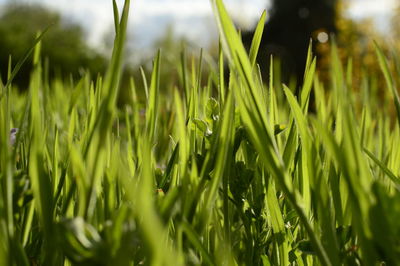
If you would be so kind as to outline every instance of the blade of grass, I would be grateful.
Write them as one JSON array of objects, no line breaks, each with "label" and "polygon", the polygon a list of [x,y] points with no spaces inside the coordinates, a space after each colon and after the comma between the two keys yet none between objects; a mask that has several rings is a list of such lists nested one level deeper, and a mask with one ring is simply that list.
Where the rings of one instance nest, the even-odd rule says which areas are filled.
[{"label": "blade of grass", "polygon": [[381,170],[385,173],[390,180],[394,183],[397,190],[400,191],[400,178],[395,175],[391,170],[372,153],[365,148],[364,147],[364,152],[371,158],[374,163],[378,165]]},{"label": "blade of grass", "polygon": [[261,41],[265,23],[266,19],[266,11],[264,10],[258,23],[256,27],[251,45],[249,55],[251,66],[254,67],[256,62],[256,60],[258,53],[259,48]]},{"label": "blade of grass", "polygon": [[389,89],[392,93],[393,94],[394,102],[396,108],[398,121],[398,125],[400,126],[400,98],[396,87],[389,69],[388,63],[380,47],[375,43],[375,51],[377,55],[380,67],[384,75],[386,83]]},{"label": "blade of grass", "polygon": [[156,58],[154,62],[153,69],[149,91],[149,95],[148,104],[146,112],[146,130],[147,134],[152,142],[155,141],[158,110],[159,84],[160,72],[160,63],[161,53],[162,52],[158,51]]}]

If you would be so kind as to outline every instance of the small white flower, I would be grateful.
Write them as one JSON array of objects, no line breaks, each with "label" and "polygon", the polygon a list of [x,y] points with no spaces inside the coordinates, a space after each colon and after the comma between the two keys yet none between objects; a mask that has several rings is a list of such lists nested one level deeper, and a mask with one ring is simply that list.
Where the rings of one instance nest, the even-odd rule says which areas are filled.
[{"label": "small white flower", "polygon": [[10,144],[13,145],[14,145],[16,140],[17,134],[19,130],[18,128],[12,128],[10,131]]}]

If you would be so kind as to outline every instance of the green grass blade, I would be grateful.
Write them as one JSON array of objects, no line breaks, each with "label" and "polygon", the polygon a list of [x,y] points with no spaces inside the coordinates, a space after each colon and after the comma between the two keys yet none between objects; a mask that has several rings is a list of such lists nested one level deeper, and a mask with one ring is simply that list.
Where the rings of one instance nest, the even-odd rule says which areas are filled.
[{"label": "green grass blade", "polygon": [[229,94],[225,104],[225,109],[222,116],[222,122],[220,130],[218,133],[218,151],[216,155],[216,159],[214,171],[213,175],[208,192],[205,196],[204,203],[204,219],[206,222],[210,214],[214,205],[215,200],[217,196],[218,187],[220,186],[224,173],[230,165],[229,164],[230,159],[229,157],[231,152],[233,148],[233,144],[234,110],[233,98],[232,94]]},{"label": "green grass blade", "polygon": [[279,264],[284,265],[289,265],[289,256],[290,248],[288,240],[288,235],[286,232],[284,221],[276,195],[275,185],[271,178],[268,185],[266,202],[267,200],[268,211],[270,216],[272,229],[277,239],[277,243],[279,250]]},{"label": "green grass blade", "polygon": [[206,265],[215,265],[214,261],[210,254],[207,251],[207,250],[199,240],[200,238],[197,234],[191,227],[188,223],[184,222],[182,222],[181,226],[184,232],[193,246],[199,251]]},{"label": "green grass blade", "polygon": [[377,55],[379,62],[380,67],[384,75],[386,83],[390,91],[392,92],[396,109],[397,112],[398,124],[400,127],[400,98],[396,87],[389,69],[388,63],[380,47],[375,43],[375,51]]},{"label": "green grass blade", "polygon": [[256,60],[258,53],[259,48],[261,41],[264,28],[266,19],[266,11],[263,11],[263,12],[259,21],[256,27],[251,45],[249,55],[251,66],[254,67],[256,62]]},{"label": "green grass blade", "polygon": [[312,170],[313,168],[311,164],[313,158],[311,158],[311,146],[312,138],[309,132],[306,118],[304,115],[300,106],[297,102],[294,96],[291,92],[290,89],[284,86],[284,92],[286,96],[296,122],[297,128],[300,136],[301,144],[301,172],[300,176],[301,178],[300,182],[301,186],[301,191],[304,201],[305,206],[305,210],[311,211],[311,200],[310,185],[312,177]]},{"label": "green grass blade", "polygon": [[149,91],[149,99],[147,108],[146,113],[146,119],[147,121],[146,126],[146,130],[147,134],[153,142],[156,134],[156,130],[158,111],[159,84],[160,70],[160,64],[161,52],[159,51],[154,62],[153,69]]},{"label": "green grass blade", "polygon": [[400,178],[395,175],[392,171],[371,152],[364,148],[364,152],[371,158],[374,163],[378,165],[391,181],[396,185],[396,188],[399,192],[400,190]]},{"label": "green grass blade", "polygon": [[218,75],[219,81],[219,88],[218,93],[219,91],[219,97],[220,105],[223,106],[224,106],[225,99],[226,95],[225,88],[224,66],[224,57],[222,45],[221,41],[219,41],[219,52],[218,63],[219,71]]}]

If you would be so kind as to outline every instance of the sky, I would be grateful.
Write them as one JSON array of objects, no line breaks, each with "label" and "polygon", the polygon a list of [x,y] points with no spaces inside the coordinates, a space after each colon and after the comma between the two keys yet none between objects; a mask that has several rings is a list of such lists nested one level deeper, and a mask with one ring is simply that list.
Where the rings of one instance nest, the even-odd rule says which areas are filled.
[{"label": "sky", "polygon": [[[191,41],[196,43],[200,46],[206,46],[209,41],[209,37],[216,36],[216,27],[212,15],[211,5],[209,0],[132,0],[131,5],[129,23],[129,28],[131,39],[134,39],[138,47],[145,46],[162,36],[168,26],[172,26],[176,34],[183,35]],[[83,24],[90,44],[94,46],[101,46],[105,33],[110,32],[113,28],[113,23],[112,0],[19,0],[19,2],[34,3],[40,3],[61,12],[65,18]],[[233,17],[239,17],[236,10],[240,10],[241,14],[244,14],[247,20],[241,19],[241,23],[246,27],[250,27],[255,23],[265,7],[267,0],[224,0]],[[123,6],[123,0],[117,0],[117,4],[121,7]],[[0,0],[0,4],[6,2],[6,0]]]},{"label": "sky", "polygon": [[[129,40],[138,49],[149,46],[153,41],[162,37],[168,27],[171,26],[176,35],[183,36],[191,42],[201,47],[206,47],[212,39],[218,36],[209,0],[132,0],[129,24]],[[64,18],[73,22],[81,23],[84,27],[90,45],[100,49],[104,47],[104,36],[113,30],[112,0],[18,0],[19,2],[40,3],[61,12]],[[388,14],[398,0],[349,0],[349,6],[348,15],[356,19],[361,19],[368,16],[373,16],[379,29],[386,30],[388,23]],[[269,0],[224,0],[227,8],[233,18],[244,28],[254,26],[262,12],[268,6]],[[117,0],[117,4],[122,7],[124,0]],[[0,0],[0,4],[6,2],[6,0]]]}]

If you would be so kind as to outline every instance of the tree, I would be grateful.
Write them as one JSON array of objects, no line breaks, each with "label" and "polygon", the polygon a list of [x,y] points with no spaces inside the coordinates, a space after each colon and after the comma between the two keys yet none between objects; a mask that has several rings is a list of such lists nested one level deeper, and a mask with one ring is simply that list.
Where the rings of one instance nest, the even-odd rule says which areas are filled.
[{"label": "tree", "polygon": [[[268,70],[269,55],[273,55],[281,59],[283,72],[283,80],[288,81],[291,76],[297,77],[297,81],[301,82],[303,76],[308,46],[311,38],[316,42],[327,42],[331,33],[336,33],[335,19],[336,15],[336,0],[272,0],[272,8],[269,13],[269,18],[265,26],[265,30],[262,38],[258,60],[264,73]],[[243,41],[249,48],[254,31],[243,33]]]},{"label": "tree", "polygon": [[[67,75],[80,76],[79,70],[88,69],[94,74],[104,70],[105,66],[105,59],[87,46],[84,39],[84,33],[81,27],[75,24],[65,22],[61,18],[59,14],[37,5],[15,4],[7,4],[0,15],[0,72],[2,76],[2,81],[6,80],[9,56],[11,55],[14,65],[22,58],[26,50],[30,48],[34,40],[36,35],[50,25],[52,25],[42,42],[42,58],[48,59],[50,65],[50,69],[49,73],[50,77]],[[31,67],[28,62],[16,77],[15,83],[21,87],[26,89]]]}]

